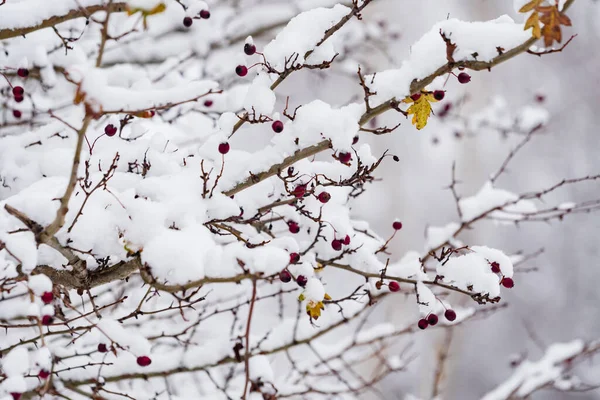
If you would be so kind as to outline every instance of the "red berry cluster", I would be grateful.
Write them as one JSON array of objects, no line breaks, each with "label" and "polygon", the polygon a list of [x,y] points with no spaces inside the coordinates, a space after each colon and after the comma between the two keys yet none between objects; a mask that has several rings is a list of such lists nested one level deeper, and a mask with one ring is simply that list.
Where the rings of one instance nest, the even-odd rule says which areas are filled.
[{"label": "red berry cluster", "polygon": [[[511,277],[506,277],[502,275],[500,283],[506,288],[513,288],[514,286],[514,281]],[[491,271],[496,274],[501,274],[501,270],[500,265],[498,262],[495,261],[490,263]]]},{"label": "red berry cluster", "polygon": [[342,249],[342,245],[346,245],[346,246],[350,244],[351,239],[349,235],[346,235],[345,238],[341,239],[334,239],[331,243],[332,248],[337,251],[339,251]]},{"label": "red berry cluster", "polygon": [[[183,20],[183,24],[184,26],[190,28],[193,23],[193,18],[188,16],[186,16]],[[203,19],[209,19],[210,17],[210,12],[207,10],[201,10],[199,14],[200,18]]]},{"label": "red berry cluster", "polygon": [[[419,320],[417,326],[422,330],[426,329],[429,326],[434,326],[438,323],[439,319],[437,315],[431,312],[427,317]],[[444,314],[444,316],[447,320],[451,322],[456,319],[456,312],[451,309],[447,309]]]}]

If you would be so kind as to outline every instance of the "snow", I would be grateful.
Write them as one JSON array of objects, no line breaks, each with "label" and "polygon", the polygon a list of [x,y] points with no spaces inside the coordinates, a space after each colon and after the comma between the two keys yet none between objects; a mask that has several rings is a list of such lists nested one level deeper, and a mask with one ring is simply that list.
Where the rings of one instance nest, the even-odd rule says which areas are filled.
[{"label": "snow", "polygon": [[471,221],[485,214],[490,218],[495,218],[517,220],[524,218],[522,214],[533,213],[537,211],[535,204],[531,201],[527,200],[520,200],[517,195],[502,189],[495,188],[492,182],[488,181],[483,186],[477,194],[471,197],[462,198],[459,202],[459,206],[462,212],[462,217],[463,221]]},{"label": "snow", "polygon": [[29,368],[29,353],[25,347],[17,347],[12,350],[7,354],[3,356],[2,361],[2,369],[5,374],[9,377],[13,377],[26,374]]},{"label": "snow", "polygon": [[38,275],[33,275],[29,277],[28,284],[29,287],[36,296],[41,296],[45,292],[52,292],[52,281],[45,275],[40,274]]},{"label": "snow", "polygon": [[460,247],[460,242],[453,237],[460,227],[458,223],[453,222],[442,227],[438,227],[432,226],[427,228],[426,233],[427,242],[426,245],[426,250],[436,249],[441,246],[448,242],[456,247]]}]

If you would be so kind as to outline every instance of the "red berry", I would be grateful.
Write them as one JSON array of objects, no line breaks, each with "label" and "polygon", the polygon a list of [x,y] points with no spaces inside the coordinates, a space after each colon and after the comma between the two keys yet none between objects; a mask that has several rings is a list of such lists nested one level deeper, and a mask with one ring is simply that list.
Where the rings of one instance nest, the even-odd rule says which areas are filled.
[{"label": "red berry", "polygon": [[443,100],[445,96],[445,91],[441,90],[435,90],[433,93],[434,98],[439,101]]},{"label": "red berry", "polygon": [[318,195],[318,199],[320,202],[325,204],[326,203],[330,200],[331,196],[328,192],[322,192]]},{"label": "red berry", "polygon": [[183,24],[185,27],[189,27],[193,24],[193,20],[192,18],[188,16],[183,19]]},{"label": "red berry", "polygon": [[42,324],[45,325],[49,325],[53,323],[53,317],[49,315],[44,315],[42,318]]},{"label": "red berry", "polygon": [[13,109],[13,111],[12,112],[14,117],[18,119],[19,118],[21,118],[22,114],[23,113],[19,110]]},{"label": "red berry", "polygon": [[350,244],[351,240],[350,236],[348,235],[346,235],[343,241],[343,244],[347,246],[348,245]]},{"label": "red berry", "polygon": [[151,364],[152,360],[147,356],[141,356],[137,358],[137,364],[140,366],[145,367]]},{"label": "red berry", "polygon": [[427,321],[429,325],[433,326],[437,324],[438,323],[438,319],[437,315],[432,313],[427,317]]},{"label": "red berry", "polygon": [[204,106],[207,107],[211,107],[213,105],[213,101],[211,100],[205,100],[204,102]]},{"label": "red berry", "polygon": [[290,282],[292,278],[292,277],[289,271],[285,270],[284,270],[279,273],[279,278],[281,282],[286,283]]},{"label": "red berry", "polygon": [[289,221],[288,224],[289,231],[294,234],[297,234],[300,230],[299,224],[293,221]]},{"label": "red berry", "polygon": [[41,297],[41,300],[45,303],[43,304],[48,304],[52,302],[54,297],[52,292],[44,292]]},{"label": "red berry", "polygon": [[297,263],[300,259],[300,255],[297,253],[294,252],[290,253],[290,263],[293,264]]},{"label": "red berry", "polygon": [[104,131],[106,135],[110,137],[114,136],[117,132],[117,128],[112,124],[108,124],[105,128]]},{"label": "red berry", "polygon": [[442,109],[442,110],[439,111],[437,115],[441,118],[445,117],[448,114],[452,107],[452,103],[446,103]]},{"label": "red berry", "polygon": [[296,278],[296,282],[299,286],[304,287],[306,286],[308,280],[304,275],[300,275]]},{"label": "red berry", "polygon": [[402,229],[402,225],[403,226],[401,222],[399,221],[394,221],[393,224],[393,228],[394,230],[398,230]]},{"label": "red berry", "polygon": [[358,144],[359,138],[359,136],[354,136],[353,139],[352,143],[354,146],[357,142]]},{"label": "red berry", "polygon": [[242,65],[238,65],[235,70],[236,74],[241,77],[242,77],[246,76],[248,71],[247,67]]},{"label": "red berry", "polygon": [[514,286],[514,282],[512,278],[506,277],[502,279],[502,285],[506,288],[513,288]]},{"label": "red berry", "polygon": [[447,309],[444,314],[445,318],[449,321],[454,321],[456,318],[456,313],[455,311],[451,309]]},{"label": "red berry", "polygon": [[219,144],[218,149],[219,153],[223,154],[224,155],[228,153],[230,149],[230,146],[228,142],[224,142]]},{"label": "red berry", "polygon": [[24,92],[24,91],[23,87],[19,86],[14,86],[12,90],[13,95],[16,96],[23,96]]},{"label": "red berry", "polygon": [[394,281],[393,281],[388,284],[388,287],[391,292],[397,292],[400,290],[400,286],[398,282]]},{"label": "red berry", "polygon": [[284,127],[283,121],[277,120],[272,123],[272,128],[274,132],[279,133],[283,131]]},{"label": "red berry", "polygon": [[351,158],[351,153],[341,152],[338,156],[340,162],[344,163],[342,164],[347,164],[350,162]]},{"label": "red berry", "polygon": [[244,46],[244,52],[245,54],[250,56],[256,53],[256,46],[250,43],[246,43]]},{"label": "red berry", "polygon": [[20,400],[20,399],[22,395],[21,393],[11,392],[10,395],[12,396],[13,400]]},{"label": "red berry", "polygon": [[492,262],[491,264],[491,268],[492,272],[496,273],[500,273],[500,267],[499,263],[495,262]]},{"label": "red berry", "polygon": [[98,352],[104,353],[108,352],[108,351],[107,347],[105,343],[99,343],[97,347]]},{"label": "red berry", "polygon": [[331,243],[332,248],[337,251],[340,251],[342,248],[342,242],[340,240],[336,239],[334,239]]},{"label": "red berry", "polygon": [[42,369],[42,370],[39,371],[38,376],[40,379],[44,379],[44,380],[48,378],[50,374],[50,372]]},{"label": "red berry", "polygon": [[29,72],[27,68],[19,68],[17,71],[17,75],[20,77],[27,77],[29,74]]},{"label": "red berry", "polygon": [[421,95],[420,93],[416,93],[410,96],[413,101],[416,101],[420,99]]},{"label": "red berry", "polygon": [[209,19],[211,14],[210,13],[208,10],[201,10],[200,13],[200,17],[203,19]]},{"label": "red berry", "polygon": [[428,321],[425,319],[420,319],[418,322],[418,327],[422,330],[426,329],[428,326]]},{"label": "red berry", "polygon": [[471,78],[472,77],[468,74],[464,72],[461,72],[457,77],[459,82],[462,84],[466,84],[466,83],[470,82]]},{"label": "red berry", "polygon": [[535,96],[535,100],[539,103],[543,103],[545,100],[545,96],[540,94],[539,94]]},{"label": "red berry", "polygon": [[17,103],[19,103],[23,101],[24,99],[24,97],[22,96],[15,96],[14,99]]},{"label": "red berry", "polygon": [[292,192],[293,195],[297,198],[303,198],[306,193],[306,185],[301,184],[301,185],[296,186]]}]

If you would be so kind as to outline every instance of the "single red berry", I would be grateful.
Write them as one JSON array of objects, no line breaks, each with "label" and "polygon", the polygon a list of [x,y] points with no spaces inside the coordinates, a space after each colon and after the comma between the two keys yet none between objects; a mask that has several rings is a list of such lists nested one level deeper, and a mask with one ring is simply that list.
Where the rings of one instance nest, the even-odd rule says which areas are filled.
[{"label": "single red berry", "polygon": [[432,313],[427,317],[427,321],[429,325],[433,326],[437,324],[438,323],[438,319],[437,315]]},{"label": "single red berry", "polygon": [[49,325],[53,323],[53,317],[49,315],[44,315],[42,318],[42,324],[45,325]]},{"label": "single red berry", "polygon": [[506,288],[513,288],[514,286],[514,282],[512,278],[506,277],[502,279],[502,285]]},{"label": "single red berry", "polygon": [[105,128],[104,131],[106,135],[110,137],[114,136],[117,132],[117,128],[112,124],[108,124]]},{"label": "single red berry", "polygon": [[437,115],[442,118],[446,116],[448,114],[452,107],[452,103],[446,103],[442,109],[442,110],[439,111]]},{"label": "single red berry", "polygon": [[447,309],[444,314],[445,318],[449,321],[454,321],[456,318],[456,313],[455,311],[451,309]]},{"label": "single red berry", "polygon": [[192,18],[188,16],[183,19],[183,24],[185,27],[189,27],[193,24],[193,20]]},{"label": "single red berry", "polygon": [[292,194],[297,198],[303,198],[306,193],[306,185],[305,185],[302,184],[297,186],[293,189]]},{"label": "single red berry", "polygon": [[332,248],[337,251],[340,251],[342,248],[342,241],[338,240],[339,239],[334,239],[331,243]]},{"label": "single red berry", "polygon": [[247,67],[242,65],[238,65],[235,70],[236,74],[241,77],[242,77],[246,76],[248,71]]},{"label": "single red berry", "polygon": [[464,72],[461,72],[457,77],[459,82],[462,84],[465,84],[470,82],[471,78],[472,77],[468,74]]},{"label": "single red berry", "polygon": [[290,253],[290,263],[293,264],[297,263],[300,259],[300,255],[297,253],[294,252]]},{"label": "single red berry", "polygon": [[388,284],[388,287],[391,292],[397,292],[400,290],[400,286],[398,282],[394,281],[393,281]]},{"label": "single red berry", "polygon": [[353,139],[352,143],[354,146],[357,142],[358,144],[359,138],[359,136],[354,136]]},{"label": "single red berry", "polygon": [[500,273],[500,266],[498,262],[492,262],[491,264],[491,268],[492,272],[496,273]]},{"label": "single red berry", "polygon": [[299,286],[304,287],[306,286],[308,279],[304,275],[300,275],[296,278],[296,282]]},{"label": "single red berry", "polygon": [[326,203],[330,200],[331,196],[328,192],[321,192],[317,197],[320,202],[325,204]]},{"label": "single red berry", "polygon": [[293,221],[289,221],[288,224],[289,231],[294,234],[297,234],[300,230],[299,224]]},{"label": "single red berry", "polygon": [[230,146],[228,142],[224,142],[219,144],[218,149],[219,153],[223,154],[224,155],[228,153],[230,149]]},{"label": "single red berry", "polygon": [[402,229],[402,225],[403,226],[401,222],[399,221],[394,221],[393,224],[393,228],[394,230],[398,230]]},{"label": "single red berry", "polygon": [[23,87],[19,86],[14,86],[12,90],[13,95],[16,96],[23,96],[24,92],[24,91]]},{"label": "single red berry", "polygon": [[20,77],[27,77],[29,74],[29,72],[27,68],[19,68],[17,71],[17,75]]},{"label": "single red berry", "polygon": [[277,120],[272,123],[272,128],[274,132],[279,133],[283,131],[284,127],[283,121]]},{"label": "single red berry", "polygon": [[152,360],[147,356],[141,356],[137,358],[137,364],[143,367],[145,367],[151,364]]},{"label": "single red berry", "polygon": [[105,343],[99,343],[97,347],[98,352],[104,353],[108,352],[108,351],[107,347]]},{"label": "single red berry", "polygon": [[48,378],[50,374],[50,372],[42,369],[42,370],[39,371],[38,376],[39,378],[44,380]]},{"label": "single red berry", "polygon": [[420,99],[421,95],[420,93],[415,93],[410,96],[413,101],[418,101]]},{"label": "single red berry", "polygon": [[281,282],[286,283],[287,283],[291,281],[292,277],[289,271],[285,270],[282,270],[279,274],[279,278]]},{"label": "single red berry", "polygon": [[347,164],[350,162],[351,158],[351,153],[341,152],[340,152],[338,156],[340,162],[344,163],[342,164]]},{"label": "single red berry", "polygon": [[41,297],[41,300],[45,303],[43,304],[48,304],[52,302],[54,297],[53,293],[51,292],[44,292]]},{"label": "single red berry", "polygon": [[428,321],[425,319],[420,319],[418,322],[418,327],[422,330],[426,329],[428,326]]},{"label": "single red berry", "polygon": [[346,235],[343,241],[343,244],[347,246],[348,245],[350,244],[351,240],[350,236],[348,235]]},{"label": "single red berry", "polygon": [[15,96],[14,99],[17,103],[19,103],[23,101],[24,99],[24,97],[22,96]]},{"label": "single red berry", "polygon": [[443,100],[445,96],[445,91],[441,90],[435,90],[433,93],[434,98],[439,101]]},{"label": "single red berry", "polygon": [[545,100],[545,96],[540,94],[538,94],[535,96],[535,100],[539,103],[543,103]]},{"label": "single red berry", "polygon": [[21,393],[13,392],[11,392],[10,395],[12,396],[13,400],[20,400],[22,395]]},{"label": "single red berry", "polygon": [[245,54],[250,56],[256,53],[256,46],[250,43],[246,43],[244,46],[244,52]]},{"label": "single red berry", "polygon": [[19,110],[13,109],[13,111],[12,112],[14,117],[17,118],[17,119],[22,117],[22,112]]},{"label": "single red berry", "polygon": [[204,106],[207,107],[211,107],[213,105],[213,101],[211,100],[205,100],[204,102]]},{"label": "single red berry", "polygon": [[200,17],[203,19],[209,19],[211,14],[210,13],[208,10],[201,10],[200,13]]}]

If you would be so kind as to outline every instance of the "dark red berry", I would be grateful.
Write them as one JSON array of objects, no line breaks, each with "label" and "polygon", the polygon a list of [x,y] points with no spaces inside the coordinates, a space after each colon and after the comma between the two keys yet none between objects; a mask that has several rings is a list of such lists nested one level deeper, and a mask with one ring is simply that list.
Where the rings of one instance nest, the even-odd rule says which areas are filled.
[{"label": "dark red berry", "polygon": [[341,152],[340,152],[338,156],[340,162],[344,163],[342,164],[347,164],[350,162],[351,158],[351,153]]},{"label": "dark red berry", "polygon": [[50,372],[42,369],[42,370],[39,371],[38,376],[40,379],[44,379],[44,380],[48,378],[50,374]]},{"label": "dark red berry", "polygon": [[24,91],[23,87],[19,86],[14,86],[12,90],[13,95],[16,96],[23,96],[24,92]]},{"label": "dark red berry", "polygon": [[421,95],[420,93],[416,93],[410,96],[413,101],[418,101],[420,99]]},{"label": "dark red berry", "polygon": [[394,281],[393,281],[388,284],[388,287],[391,292],[397,292],[400,290],[400,286],[398,282]]},{"label": "dark red berry", "polygon": [[145,367],[151,364],[152,360],[147,356],[141,356],[137,358],[137,364],[143,367]]},{"label": "dark red berry", "polygon": [[24,97],[22,96],[15,96],[14,99],[17,103],[19,103],[23,101],[24,99]]},{"label": "dark red berry", "polygon": [[292,192],[293,195],[297,198],[303,198],[306,193],[306,185],[301,184],[301,185],[296,186]]},{"label": "dark red berry", "polygon": [[284,127],[283,121],[277,120],[272,123],[272,128],[274,132],[279,133],[283,131]]},{"label": "dark red berry", "polygon": [[22,117],[22,112],[19,110],[14,109],[12,112],[14,117],[17,118],[17,119]]},{"label": "dark red berry", "polygon": [[502,279],[502,285],[506,288],[513,288],[514,286],[514,282],[512,278],[506,277]]},{"label": "dark red berry", "polygon": [[455,311],[451,309],[447,309],[444,314],[445,318],[449,321],[454,321],[456,318],[456,313]]},{"label": "dark red berry", "polygon": [[21,393],[13,392],[11,392],[10,395],[12,396],[13,400],[20,400],[22,395]]},{"label": "dark red berry", "polygon": [[331,196],[328,192],[321,192],[318,196],[318,200],[322,203],[326,203],[330,200]]},{"label": "dark red berry", "polygon": [[500,273],[500,267],[499,263],[495,262],[492,262],[491,264],[491,268],[492,272],[496,273]]},{"label": "dark red berry", "polygon": [[106,135],[110,137],[114,136],[117,132],[117,128],[112,124],[108,124],[105,128],[104,131]]},{"label": "dark red berry", "polygon": [[439,101],[443,100],[445,96],[445,91],[441,90],[435,90],[433,93],[434,98]]},{"label": "dark red berry", "polygon": [[299,224],[293,221],[289,221],[288,224],[289,231],[294,234],[297,234],[300,230]]},{"label": "dark red berry", "polygon": [[350,244],[351,240],[350,236],[348,235],[346,235],[343,241],[343,244],[347,246],[348,245]]},{"label": "dark red berry", "polygon": [[192,18],[188,16],[183,19],[183,24],[185,27],[189,27],[193,24],[193,20]]},{"label": "dark red berry", "polygon": [[462,84],[465,84],[470,82],[471,78],[472,77],[468,74],[464,72],[461,72],[457,77],[459,82]]},{"label": "dark red berry", "polygon": [[244,46],[244,53],[249,56],[255,54],[256,52],[256,46],[250,43],[246,43]]},{"label": "dark red berry", "polygon": [[290,263],[293,264],[297,263],[300,259],[300,255],[297,253],[294,252],[290,253]]},{"label": "dark red berry", "polygon": [[428,321],[425,319],[420,319],[418,322],[418,327],[422,330],[426,329],[428,326]]},{"label": "dark red berry", "polygon": [[211,107],[213,105],[213,101],[211,100],[205,100],[204,102],[204,106],[207,107]]},{"label": "dark red berry", "polygon": [[429,325],[433,326],[437,324],[438,323],[438,319],[437,315],[432,313],[427,317],[427,321]]},{"label": "dark red berry", "polygon": [[200,13],[200,17],[203,19],[209,19],[211,14],[210,13],[208,10],[201,10]]},{"label": "dark red berry", "polygon": [[49,315],[44,315],[42,318],[42,324],[45,325],[49,325],[53,323],[53,317]]},{"label": "dark red berry", "polygon": [[399,221],[394,221],[393,224],[393,228],[394,230],[398,230],[402,229],[402,225],[403,226],[401,222]]},{"label": "dark red berry", "polygon": [[359,138],[359,136],[354,136],[353,139],[352,143],[354,146],[357,142],[358,144]]},{"label": "dark red berry", "polygon": [[20,77],[27,77],[29,74],[29,72],[27,68],[19,68],[17,71],[17,75]]},{"label": "dark red berry", "polygon": [[279,273],[279,278],[281,282],[286,283],[290,282],[292,278],[292,277],[289,271],[285,270],[284,270]]},{"label": "dark red berry", "polygon": [[446,103],[442,109],[442,110],[439,111],[437,115],[442,118],[446,116],[448,114],[452,107],[452,103]]},{"label": "dark red berry", "polygon": [[219,144],[218,149],[219,153],[223,154],[224,155],[228,153],[230,149],[230,146],[228,142],[224,142]]},{"label": "dark red berry", "polygon": [[235,70],[236,74],[241,77],[242,77],[246,76],[248,71],[247,67],[242,65],[238,65]]},{"label": "dark red berry", "polygon": [[338,240],[339,239],[334,239],[331,243],[332,248],[337,251],[340,251],[342,248],[342,241]]},{"label": "dark red berry", "polygon": [[108,352],[108,351],[107,347],[105,343],[99,343],[97,347],[98,352],[104,353]]},{"label": "dark red berry", "polygon": [[41,297],[41,300],[45,303],[43,304],[48,304],[52,302],[54,297],[53,293],[51,292],[44,292]]},{"label": "dark red berry", "polygon": [[300,275],[296,278],[296,282],[299,286],[304,287],[306,286],[308,279],[304,275]]},{"label": "dark red berry", "polygon": [[539,103],[543,103],[545,100],[545,96],[540,94],[539,94],[535,96],[535,100]]}]

